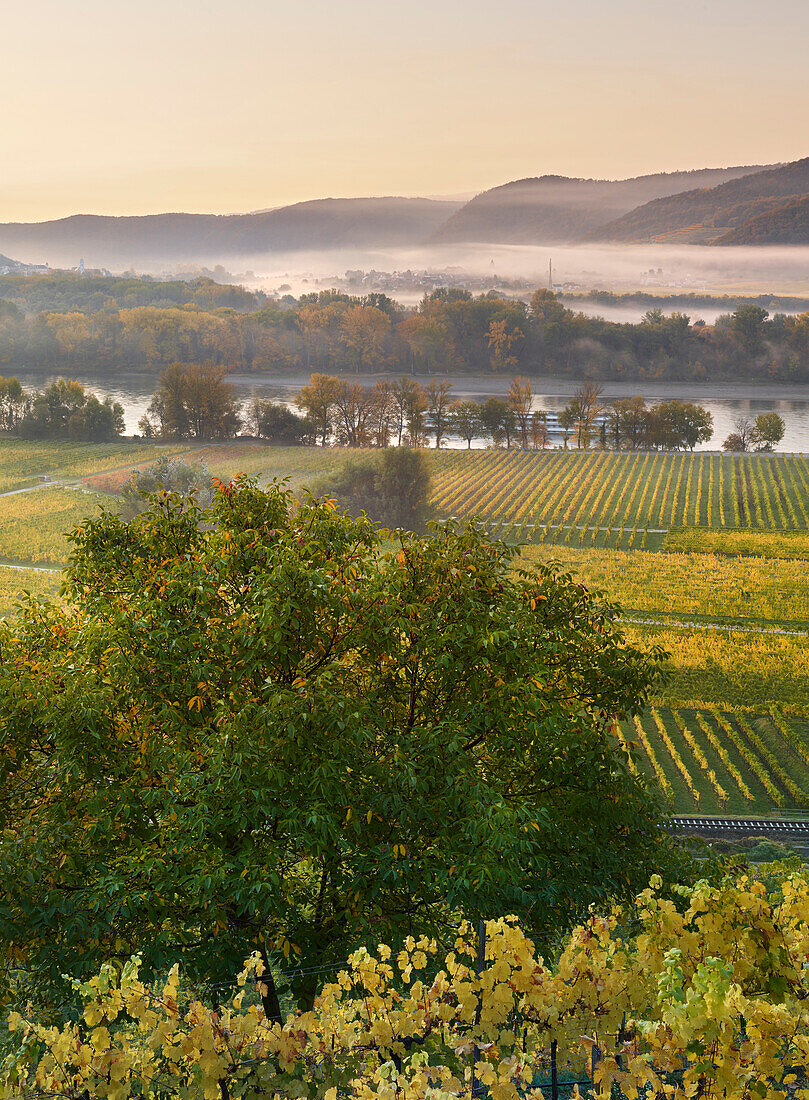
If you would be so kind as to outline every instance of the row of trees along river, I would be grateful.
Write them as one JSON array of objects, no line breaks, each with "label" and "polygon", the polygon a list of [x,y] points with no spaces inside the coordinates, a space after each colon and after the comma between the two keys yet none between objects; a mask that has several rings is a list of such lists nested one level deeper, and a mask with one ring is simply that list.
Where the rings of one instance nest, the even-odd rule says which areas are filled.
[{"label": "row of trees along river", "polygon": [[[277,444],[366,447],[443,445],[453,435],[471,445],[484,439],[496,446],[543,450],[553,446],[628,450],[647,449],[688,450],[712,440],[713,418],[707,409],[691,401],[665,400],[649,407],[641,395],[603,403],[601,385],[583,382],[559,414],[536,408],[532,381],[520,375],[512,379],[505,398],[454,400],[450,380],[432,380],[425,386],[409,376],[367,384],[317,372],[296,392],[293,405],[256,396],[243,405],[221,366],[173,363],[163,373],[139,427],[146,438],[210,440],[230,439],[241,433]],[[124,431],[124,408],[108,396],[101,400],[74,380],[58,379],[42,390],[27,391],[16,376],[0,380],[0,428],[29,439],[60,438],[109,441]],[[741,416],[723,445],[732,450],[770,450],[784,437],[784,421],[776,412],[767,412],[752,420]]]}]

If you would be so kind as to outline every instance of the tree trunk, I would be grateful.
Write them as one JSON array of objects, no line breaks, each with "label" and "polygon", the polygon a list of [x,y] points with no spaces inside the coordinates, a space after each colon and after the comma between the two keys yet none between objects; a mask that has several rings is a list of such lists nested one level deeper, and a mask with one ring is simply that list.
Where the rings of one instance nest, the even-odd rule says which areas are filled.
[{"label": "tree trunk", "polygon": [[267,991],[260,994],[266,1018],[272,1023],[283,1023],[281,1009],[276,986],[273,977],[265,946],[262,944],[260,950],[261,957],[265,968],[260,980],[261,988]]}]

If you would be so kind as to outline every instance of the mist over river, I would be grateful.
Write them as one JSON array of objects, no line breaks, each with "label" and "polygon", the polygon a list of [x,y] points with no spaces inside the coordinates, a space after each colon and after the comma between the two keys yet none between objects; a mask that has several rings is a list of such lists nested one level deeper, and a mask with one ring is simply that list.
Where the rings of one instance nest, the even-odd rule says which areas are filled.
[{"label": "mist over river", "polygon": [[[713,413],[714,437],[699,449],[718,450],[738,417],[776,411],[785,420],[786,432],[778,451],[809,453],[809,385],[790,385],[657,382],[604,382],[602,400],[606,405],[616,399],[641,394],[650,405],[664,399],[675,398],[697,402]],[[131,435],[139,433],[138,422],[145,413],[157,384],[159,372],[129,372],[125,378],[111,378],[98,373],[70,370],[61,374],[74,378],[101,398],[108,395],[123,405],[125,412],[126,434]],[[308,380],[308,375],[263,376],[248,374],[232,374],[228,379],[241,400],[246,401],[255,395],[284,402],[293,407],[294,395]],[[452,398],[483,401],[492,396],[505,397],[511,380],[510,376],[468,375],[450,377]],[[566,405],[579,383],[574,379],[530,378],[534,391],[534,409],[559,412]],[[60,372],[15,371],[25,388],[41,388],[60,376]],[[351,375],[347,377],[368,385],[387,375]],[[465,441],[451,436],[445,446],[466,447]],[[433,378],[416,374],[416,379],[426,386]],[[485,447],[489,441],[479,438],[472,446]]]}]

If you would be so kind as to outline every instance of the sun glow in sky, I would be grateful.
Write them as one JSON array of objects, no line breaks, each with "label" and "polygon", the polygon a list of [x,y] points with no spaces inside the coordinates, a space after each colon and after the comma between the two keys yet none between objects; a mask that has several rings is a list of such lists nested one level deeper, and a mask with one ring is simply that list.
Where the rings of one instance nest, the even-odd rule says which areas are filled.
[{"label": "sun glow in sky", "polygon": [[173,0],[3,0],[4,86],[0,130],[0,221],[45,219],[74,213],[145,214],[169,209],[219,213],[259,209],[322,196],[469,194],[516,178],[552,173],[616,178],[653,171],[783,161],[809,156],[809,2],[799,0],[607,0],[417,0],[407,3],[372,0],[199,0],[194,4]]}]

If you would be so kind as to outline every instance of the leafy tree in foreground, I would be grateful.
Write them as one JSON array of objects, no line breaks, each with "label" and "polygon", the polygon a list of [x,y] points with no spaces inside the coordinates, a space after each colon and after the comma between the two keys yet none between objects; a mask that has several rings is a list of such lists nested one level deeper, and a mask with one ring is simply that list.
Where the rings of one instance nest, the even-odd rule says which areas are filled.
[{"label": "leafy tree in foreground", "polygon": [[[0,720],[5,751],[0,762],[0,975],[22,998],[65,999],[64,974],[90,976],[102,961],[143,953],[145,976],[178,960],[192,978],[226,982],[254,948],[285,973],[299,999],[310,1003],[317,981],[358,942],[393,939],[409,931],[450,930],[460,915],[523,914],[534,931],[563,929],[594,900],[636,892],[662,860],[657,799],[630,770],[612,735],[614,718],[637,711],[658,678],[658,656],[625,646],[611,609],[549,566],[529,575],[513,570],[512,551],[470,529],[442,528],[426,540],[402,534],[398,551],[383,546],[369,521],[349,519],[321,502],[294,505],[289,493],[244,483],[218,489],[207,513],[170,494],[129,523],[106,513],[76,531],[66,586],[73,608],[34,603],[0,628]],[[278,1016],[277,986],[268,973],[264,1007]]]}]

